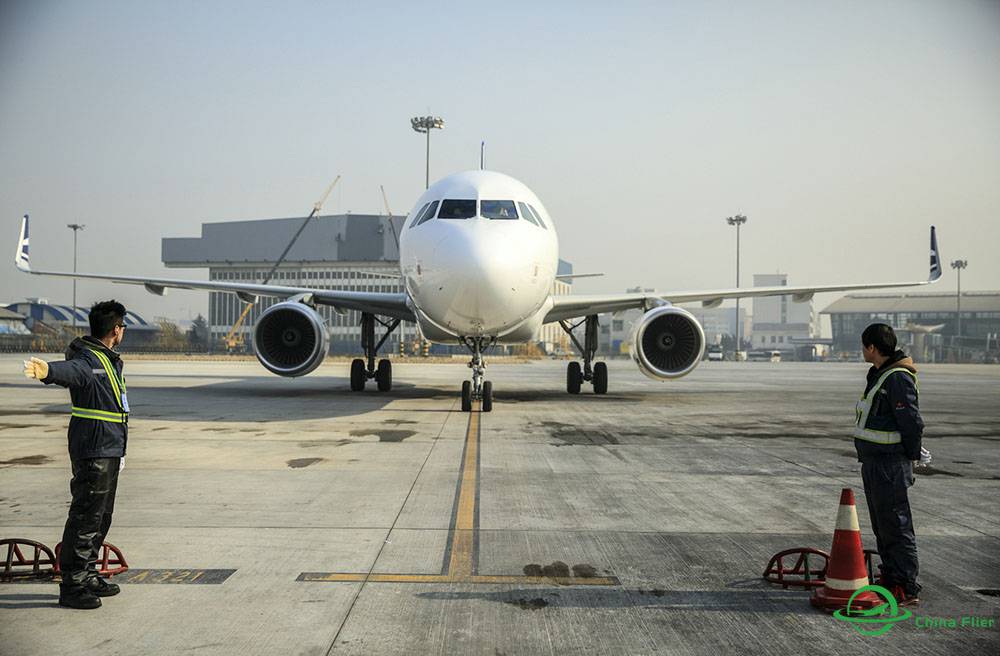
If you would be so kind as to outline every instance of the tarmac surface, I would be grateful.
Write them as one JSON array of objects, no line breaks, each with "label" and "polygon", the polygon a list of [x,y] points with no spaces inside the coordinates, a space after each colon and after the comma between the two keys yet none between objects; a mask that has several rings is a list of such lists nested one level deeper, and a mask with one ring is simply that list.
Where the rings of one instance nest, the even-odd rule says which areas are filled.
[{"label": "tarmac surface", "polygon": [[[921,403],[933,462],[910,489],[925,592],[914,616],[878,638],[865,636],[808,605],[809,592],[768,585],[760,577],[772,553],[801,545],[829,551],[841,487],[854,488],[865,547],[875,547],[849,432],[866,369],[864,364],[705,363],[685,379],[660,384],[643,377],[629,361],[612,361],[608,396],[565,394],[565,361],[491,365],[496,400],[493,413],[460,413],[458,389],[469,370],[462,364],[395,363],[393,392],[350,393],[345,363],[327,363],[309,377],[291,380],[271,376],[253,362],[138,361],[126,367],[132,413],[128,454],[109,540],[123,550],[131,569],[117,578],[123,591],[95,612],[58,608],[55,583],[0,583],[0,654],[696,654],[854,654],[877,648],[881,654],[998,654],[1000,645],[1000,366],[926,365],[921,372]],[[27,538],[56,546],[69,502],[69,467],[65,438],[69,395],[20,377],[21,355],[0,355],[0,538]],[[992,618],[992,627],[926,627],[929,619]]]}]

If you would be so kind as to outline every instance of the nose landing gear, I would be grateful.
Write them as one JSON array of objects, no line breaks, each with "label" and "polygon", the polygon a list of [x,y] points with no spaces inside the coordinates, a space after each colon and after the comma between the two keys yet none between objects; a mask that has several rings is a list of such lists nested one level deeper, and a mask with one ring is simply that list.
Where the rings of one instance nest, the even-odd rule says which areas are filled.
[{"label": "nose landing gear", "polygon": [[[362,333],[362,347],[365,353],[365,359],[357,358],[352,361],[350,376],[351,391],[363,391],[368,379],[375,379],[378,391],[390,391],[392,384],[392,368],[391,361],[384,359],[379,360],[377,366],[375,361],[378,350],[400,323],[400,319],[395,319],[390,322],[385,322],[368,313],[362,313],[361,319]],[[375,325],[376,321],[386,328],[386,332],[376,344],[375,340]]]},{"label": "nose landing gear", "polygon": [[481,408],[483,412],[491,412],[493,403],[493,397],[492,382],[484,380],[486,367],[483,357],[483,351],[493,346],[496,341],[496,337],[462,337],[463,344],[472,351],[472,357],[468,366],[472,369],[472,381],[463,381],[462,388],[461,406],[464,413],[472,410],[472,402],[477,400],[481,401]]},{"label": "nose landing gear", "polygon": [[[589,315],[584,320],[573,325],[566,321],[559,321],[560,325],[580,352],[583,358],[583,366],[575,361],[568,363],[567,370],[567,392],[571,394],[580,394],[583,381],[592,382],[594,393],[601,395],[606,394],[608,386],[608,370],[605,362],[591,363],[598,348],[598,315]],[[583,324],[585,329],[584,345],[581,345],[572,331]]]}]

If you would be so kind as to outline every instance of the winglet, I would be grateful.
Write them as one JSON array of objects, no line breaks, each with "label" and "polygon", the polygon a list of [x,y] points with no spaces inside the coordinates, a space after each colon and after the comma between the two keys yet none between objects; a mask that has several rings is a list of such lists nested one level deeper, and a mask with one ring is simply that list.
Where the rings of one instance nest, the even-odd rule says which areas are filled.
[{"label": "winglet", "polygon": [[931,225],[930,240],[930,272],[928,282],[936,282],[942,275],[942,271],[936,235],[936,228]]},{"label": "winglet", "polygon": [[29,216],[25,214],[22,220],[20,234],[15,255],[15,266],[21,271],[26,272],[30,272],[29,248]]}]

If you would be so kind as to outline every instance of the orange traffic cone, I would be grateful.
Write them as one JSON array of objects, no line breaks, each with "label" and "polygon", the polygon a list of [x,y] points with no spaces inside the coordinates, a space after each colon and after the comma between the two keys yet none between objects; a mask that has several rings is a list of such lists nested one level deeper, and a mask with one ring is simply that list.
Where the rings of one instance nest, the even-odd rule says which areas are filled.
[{"label": "orange traffic cone", "polygon": [[[846,608],[853,594],[859,589],[870,584],[866,568],[853,492],[849,487],[842,490],[829,562],[824,586],[816,589],[810,601],[813,606],[830,610]],[[851,610],[871,608],[886,601],[874,593],[866,591],[854,597]]]}]

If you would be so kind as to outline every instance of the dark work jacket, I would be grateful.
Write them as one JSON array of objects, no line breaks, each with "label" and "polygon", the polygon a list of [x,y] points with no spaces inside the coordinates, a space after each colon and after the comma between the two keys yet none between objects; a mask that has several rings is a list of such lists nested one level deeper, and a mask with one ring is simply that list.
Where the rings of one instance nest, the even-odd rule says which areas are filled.
[{"label": "dark work jacket", "polygon": [[[95,338],[89,336],[74,339],[65,352],[66,362],[49,362],[49,374],[41,382],[48,384],[55,384],[69,389],[73,406],[117,413],[121,412],[110,381],[101,362],[89,348],[95,349],[107,356],[118,375],[122,380],[124,364],[120,356]],[[71,460],[95,458],[121,457],[125,455],[127,440],[127,422],[122,424],[71,416],[68,431],[69,453]]]},{"label": "dark work jacket", "polygon": [[[918,460],[920,456],[922,436],[924,425],[919,411],[917,391],[913,377],[899,371],[888,377],[873,400],[867,426],[877,430],[900,432],[901,444],[879,444],[855,438],[854,443],[859,461],[890,457]],[[903,351],[897,350],[880,368],[872,366],[867,375],[865,394],[874,387],[881,375],[888,369],[902,367],[916,374],[916,369],[911,358],[907,357]]]}]

